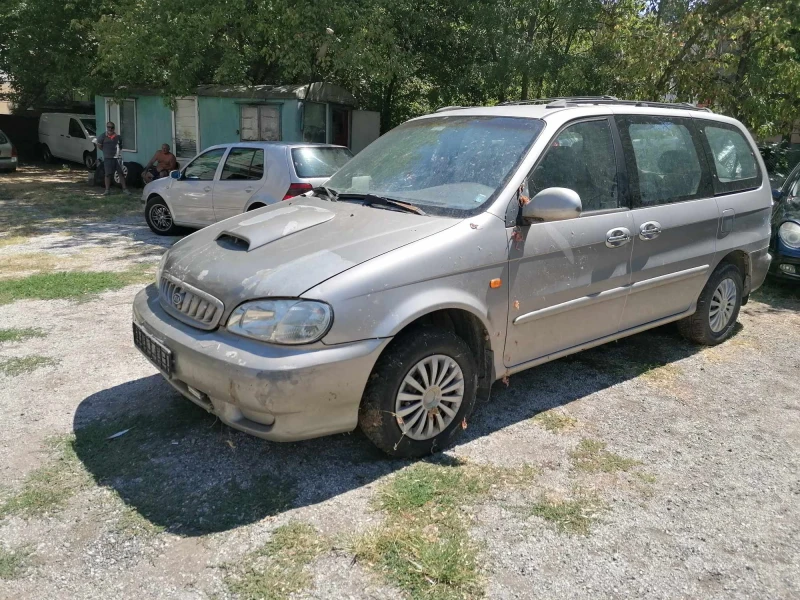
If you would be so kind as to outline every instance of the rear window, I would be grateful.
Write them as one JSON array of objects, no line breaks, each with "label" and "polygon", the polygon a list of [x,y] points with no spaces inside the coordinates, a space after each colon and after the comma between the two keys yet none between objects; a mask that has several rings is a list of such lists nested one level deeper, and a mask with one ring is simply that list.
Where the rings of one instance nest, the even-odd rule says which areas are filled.
[{"label": "rear window", "polygon": [[742,134],[735,126],[718,122],[706,121],[701,124],[701,129],[707,141],[713,163],[715,176],[714,183],[716,193],[728,193],[758,188],[761,183],[761,173],[753,150]]},{"label": "rear window", "polygon": [[312,147],[292,148],[292,159],[297,176],[301,178],[313,178],[330,177],[350,160],[353,155],[347,148]]},{"label": "rear window", "polygon": [[0,144],[5,144],[9,143],[9,141],[2,131],[0,131]]}]

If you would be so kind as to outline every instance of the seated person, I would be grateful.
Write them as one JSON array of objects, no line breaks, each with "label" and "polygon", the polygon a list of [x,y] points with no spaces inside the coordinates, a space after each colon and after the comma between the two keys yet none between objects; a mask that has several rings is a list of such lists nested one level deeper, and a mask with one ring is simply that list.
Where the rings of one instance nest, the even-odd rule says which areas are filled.
[{"label": "seated person", "polygon": [[168,176],[170,171],[177,169],[177,161],[175,155],[170,152],[170,146],[167,144],[162,144],[161,149],[155,153],[148,163],[144,168],[144,172],[142,176],[145,184],[150,183],[152,180]]}]

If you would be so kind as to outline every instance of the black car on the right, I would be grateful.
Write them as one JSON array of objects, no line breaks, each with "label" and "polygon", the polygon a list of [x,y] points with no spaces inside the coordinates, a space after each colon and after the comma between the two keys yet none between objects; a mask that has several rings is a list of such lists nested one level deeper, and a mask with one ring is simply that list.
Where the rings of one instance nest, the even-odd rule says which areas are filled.
[{"label": "black car on the right", "polygon": [[792,171],[780,189],[772,191],[775,203],[772,218],[772,235],[770,245],[770,252],[773,257],[769,273],[779,279],[800,282],[800,163]]}]

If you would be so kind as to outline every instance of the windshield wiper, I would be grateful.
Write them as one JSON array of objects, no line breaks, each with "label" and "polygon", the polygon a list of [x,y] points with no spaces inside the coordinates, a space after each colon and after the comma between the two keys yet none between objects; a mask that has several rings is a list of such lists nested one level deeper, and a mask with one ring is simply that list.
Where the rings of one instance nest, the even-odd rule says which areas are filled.
[{"label": "windshield wiper", "polygon": [[338,201],[338,194],[332,189],[323,185],[315,187],[311,190],[314,194],[318,196],[323,195],[329,200],[333,202]]},{"label": "windshield wiper", "polygon": [[382,196],[373,194],[347,193],[342,192],[339,197],[344,196],[362,201],[369,206],[375,204],[393,208],[397,208],[420,215],[425,216],[426,214],[422,209],[412,204]]}]

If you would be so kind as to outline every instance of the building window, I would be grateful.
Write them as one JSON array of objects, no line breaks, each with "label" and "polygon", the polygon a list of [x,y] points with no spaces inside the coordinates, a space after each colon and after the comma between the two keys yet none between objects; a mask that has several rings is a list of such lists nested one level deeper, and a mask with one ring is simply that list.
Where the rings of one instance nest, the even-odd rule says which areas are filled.
[{"label": "building window", "polygon": [[121,136],[123,145],[122,151],[137,152],[136,100],[132,99],[127,99],[123,100],[118,103],[111,99],[106,99],[106,108],[107,120],[115,123],[117,133]]},{"label": "building window", "polygon": [[350,147],[350,129],[351,131],[350,117],[351,111],[345,107],[337,106],[331,106],[331,142],[332,144]]},{"label": "building window", "polygon": [[177,158],[193,158],[199,152],[198,133],[197,104],[196,98],[178,98],[175,102],[175,108],[173,112],[174,142],[174,153]]},{"label": "building window", "polygon": [[275,105],[242,105],[240,116],[240,141],[281,141],[280,115],[280,107]]},{"label": "building window", "polygon": [[303,141],[315,143],[326,143],[327,139],[327,106],[321,103],[305,102],[303,105]]}]

